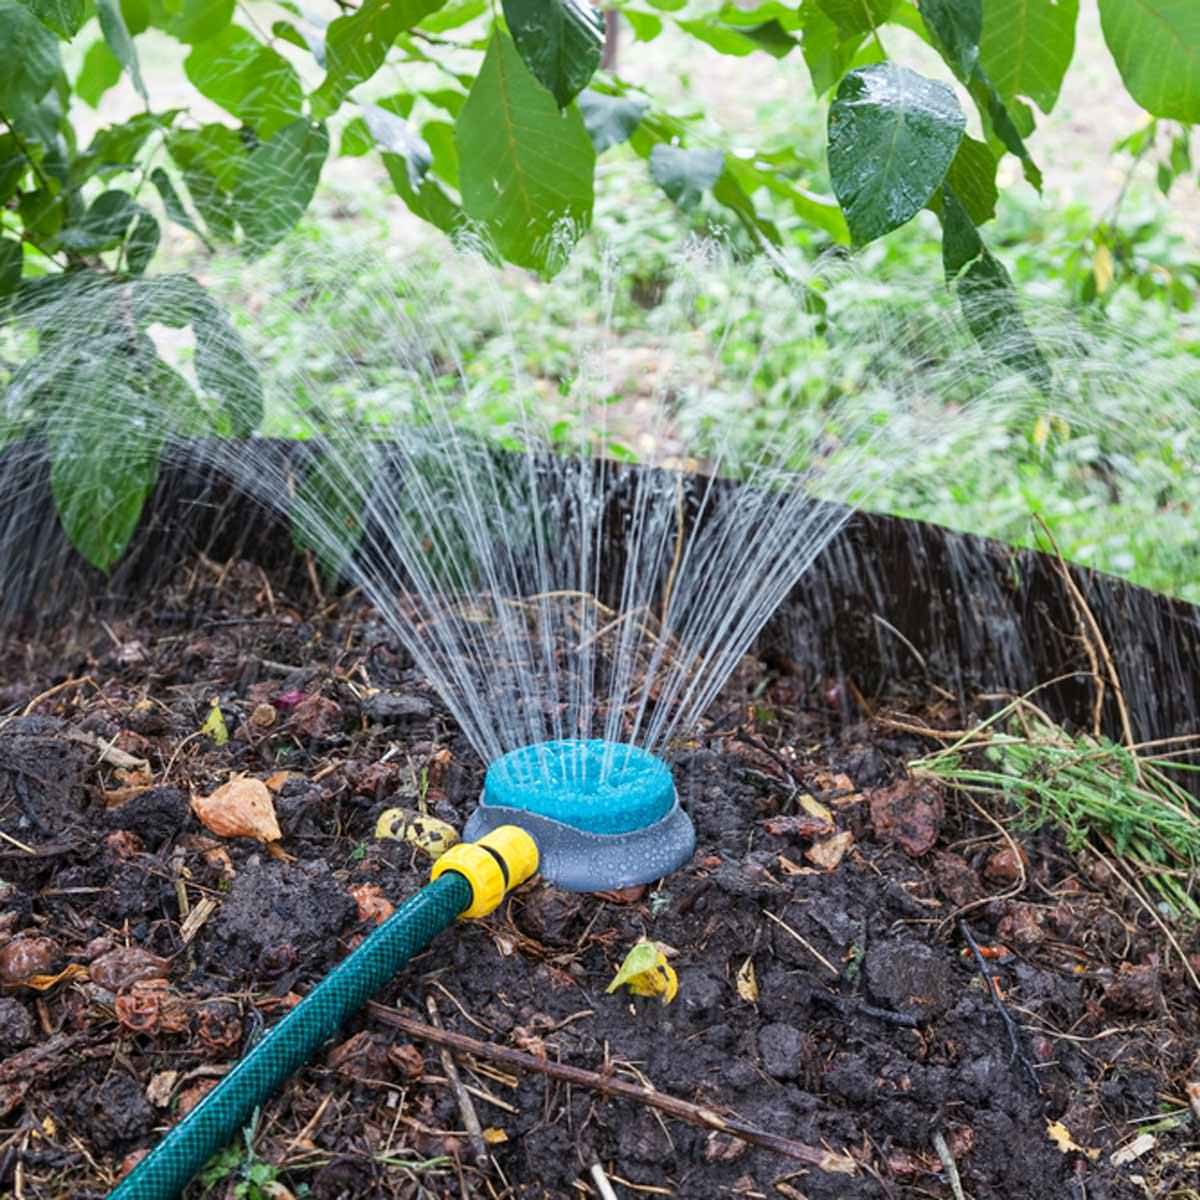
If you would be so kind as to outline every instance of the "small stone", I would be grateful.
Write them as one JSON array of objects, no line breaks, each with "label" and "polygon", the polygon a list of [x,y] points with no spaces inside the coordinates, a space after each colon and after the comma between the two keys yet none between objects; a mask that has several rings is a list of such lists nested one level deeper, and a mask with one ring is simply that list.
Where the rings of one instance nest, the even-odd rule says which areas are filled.
[{"label": "small stone", "polygon": [[803,1036],[795,1027],[784,1023],[774,1023],[763,1026],[759,1032],[758,1041],[764,1072],[778,1079],[796,1079],[801,1072],[801,1061],[805,1043]]},{"label": "small stone", "polygon": [[27,1008],[16,999],[0,997],[0,1046],[17,1050],[32,1043],[37,1035],[36,1027],[32,1016]]}]

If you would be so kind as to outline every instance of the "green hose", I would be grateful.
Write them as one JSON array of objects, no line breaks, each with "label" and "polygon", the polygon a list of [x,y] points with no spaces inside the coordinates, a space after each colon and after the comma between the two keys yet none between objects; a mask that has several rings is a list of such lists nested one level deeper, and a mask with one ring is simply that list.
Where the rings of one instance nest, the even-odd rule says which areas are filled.
[{"label": "green hose", "polygon": [[214,1153],[224,1147],[273,1092],[317,1051],[366,1000],[473,903],[473,886],[464,875],[450,869],[404,903],[255,1045],[245,1058],[141,1161],[110,1195],[109,1200],[173,1200]]}]

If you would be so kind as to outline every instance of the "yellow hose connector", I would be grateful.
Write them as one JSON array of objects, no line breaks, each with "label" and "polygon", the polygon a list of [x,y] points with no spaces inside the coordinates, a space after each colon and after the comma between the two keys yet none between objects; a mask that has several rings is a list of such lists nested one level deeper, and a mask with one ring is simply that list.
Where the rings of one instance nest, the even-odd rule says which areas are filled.
[{"label": "yellow hose connector", "polygon": [[434,864],[431,873],[431,880],[435,880],[446,871],[454,871],[466,878],[472,889],[473,903],[460,915],[467,918],[484,917],[496,909],[505,896],[537,872],[539,858],[537,846],[534,840],[526,831],[515,825],[504,825],[495,829],[476,842],[457,844],[443,853]]}]

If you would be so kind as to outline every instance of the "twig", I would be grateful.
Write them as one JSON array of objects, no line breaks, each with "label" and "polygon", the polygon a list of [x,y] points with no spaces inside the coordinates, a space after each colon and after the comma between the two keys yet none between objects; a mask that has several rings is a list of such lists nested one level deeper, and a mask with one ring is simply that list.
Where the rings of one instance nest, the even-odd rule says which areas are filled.
[{"label": "twig", "polygon": [[1021,1044],[1018,1024],[1009,1012],[1000,997],[997,982],[989,970],[977,943],[965,921],[960,919],[958,923],[959,930],[970,947],[978,969],[985,982],[993,1004],[1003,1019],[1009,1037],[1011,1050],[1010,1061],[1018,1060],[1029,1076],[1037,1092],[1041,1094],[1041,1084],[1033,1064],[1026,1054]]},{"label": "twig", "polygon": [[603,1200],[619,1200],[600,1162],[596,1161],[590,1168],[590,1174]]},{"label": "twig", "polygon": [[797,941],[836,978],[840,978],[841,972],[828,961],[822,954],[797,932],[776,915],[764,909],[764,915],[782,928]]},{"label": "twig", "polygon": [[766,1148],[831,1173],[856,1174],[859,1166],[851,1156],[816,1147],[758,1129],[734,1116],[723,1116],[709,1108],[615,1078],[486,1042],[424,1024],[376,1002],[368,1002],[367,1008],[374,1017],[412,1036],[525,1071],[531,1071],[574,1085],[588,1088],[653,1108],[700,1127],[728,1134],[748,1143]]},{"label": "twig", "polygon": [[[444,1071],[456,1096],[476,1166],[486,1170],[488,1159],[487,1145],[483,1136],[482,1127],[473,1103],[460,1078],[455,1061],[448,1048],[443,1044],[440,1050],[440,1057]],[[426,998],[426,1006],[434,1027],[441,1032],[442,1024],[436,1001],[431,993]]]},{"label": "twig", "polygon": [[932,1135],[932,1145],[946,1172],[949,1184],[955,1200],[966,1200],[957,1166],[942,1132],[938,1130]]}]

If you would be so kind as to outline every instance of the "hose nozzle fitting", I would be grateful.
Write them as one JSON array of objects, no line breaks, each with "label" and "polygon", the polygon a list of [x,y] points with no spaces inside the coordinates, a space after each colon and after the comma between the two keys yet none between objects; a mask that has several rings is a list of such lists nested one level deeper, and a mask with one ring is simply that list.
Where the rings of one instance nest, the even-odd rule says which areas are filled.
[{"label": "hose nozzle fitting", "polygon": [[528,879],[538,870],[538,847],[529,833],[515,825],[501,825],[474,842],[457,844],[445,852],[435,863],[431,872],[431,879],[435,880],[446,871],[454,871],[466,879],[472,890],[472,903],[461,915],[467,918],[476,918],[488,915],[497,908],[506,895]]}]

